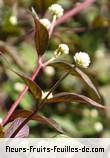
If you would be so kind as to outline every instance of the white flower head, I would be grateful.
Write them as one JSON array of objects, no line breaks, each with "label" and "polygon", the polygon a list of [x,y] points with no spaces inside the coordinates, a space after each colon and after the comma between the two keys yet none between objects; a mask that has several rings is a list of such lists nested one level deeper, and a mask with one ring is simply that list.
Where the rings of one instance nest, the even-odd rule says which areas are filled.
[{"label": "white flower head", "polygon": [[44,73],[48,75],[49,76],[53,76],[55,74],[55,70],[52,66],[48,66],[44,68]]},{"label": "white flower head", "polygon": [[17,25],[17,17],[13,15],[11,16],[10,16],[9,20],[12,25]]},{"label": "white flower head", "polygon": [[46,29],[49,29],[51,25],[50,21],[48,19],[44,18],[45,19],[40,19],[40,21],[44,26]]},{"label": "white flower head", "polygon": [[74,55],[74,59],[77,65],[83,68],[87,68],[89,66],[90,62],[90,58],[88,54],[84,52],[79,52]]},{"label": "white flower head", "polygon": [[[49,92],[43,92],[42,90],[42,99],[44,99],[47,95]],[[48,99],[49,99],[53,98],[53,94],[51,92],[48,97]]]},{"label": "white flower head", "polygon": [[59,45],[56,51],[55,52],[55,56],[58,56],[62,54],[69,54],[69,49],[68,45],[64,44],[59,44]]},{"label": "white flower head", "polygon": [[96,122],[94,126],[94,127],[97,132],[101,132],[103,129],[103,124],[100,122]]},{"label": "white flower head", "polygon": [[63,14],[64,10],[61,5],[57,4],[55,4],[51,5],[48,9],[49,11],[52,15],[53,17],[54,15],[58,18],[61,17]]},{"label": "white flower head", "polygon": [[2,123],[3,119],[1,117],[0,120],[0,125]]},{"label": "white flower head", "polygon": [[14,84],[14,87],[16,91],[21,92],[24,88],[25,85],[22,83],[18,82]]},{"label": "white flower head", "polygon": [[68,45],[64,44],[59,44],[58,49],[64,54],[69,54],[69,49]]}]

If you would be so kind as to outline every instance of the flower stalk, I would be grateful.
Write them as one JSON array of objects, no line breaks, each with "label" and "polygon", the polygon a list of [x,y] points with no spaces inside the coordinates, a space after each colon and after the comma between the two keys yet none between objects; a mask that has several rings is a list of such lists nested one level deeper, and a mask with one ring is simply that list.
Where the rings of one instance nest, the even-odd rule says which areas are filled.
[{"label": "flower stalk", "polygon": [[[25,86],[25,87],[16,100],[11,107],[7,115],[3,120],[2,125],[5,126],[5,124],[6,124],[8,120],[11,116],[21,101],[28,90],[28,86]],[[33,81],[36,77],[41,69],[42,69],[43,65],[40,61],[39,64],[37,68],[35,70],[31,78],[32,80]]]}]

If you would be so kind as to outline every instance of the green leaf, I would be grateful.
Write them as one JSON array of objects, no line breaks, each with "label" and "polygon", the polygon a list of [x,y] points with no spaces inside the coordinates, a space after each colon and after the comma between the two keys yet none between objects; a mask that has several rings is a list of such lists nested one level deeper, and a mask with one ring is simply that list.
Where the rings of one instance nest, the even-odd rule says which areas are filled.
[{"label": "green leaf", "polygon": [[31,13],[32,16],[34,20],[35,26],[35,37],[34,35],[35,44],[38,55],[38,56],[42,56],[46,50],[48,45],[49,37],[48,30],[42,25],[37,17],[36,15],[35,17],[35,15]]},{"label": "green leaf", "polygon": [[82,79],[83,79],[83,80],[92,92],[96,94],[99,100],[100,98],[100,96],[98,91],[91,80],[82,70],[77,67],[73,66],[75,65],[69,64],[61,61],[57,61],[50,64],[50,65],[58,67],[60,67],[66,71],[70,71],[70,74],[73,75],[77,76]]},{"label": "green leaf", "polygon": [[24,75],[17,72],[13,71],[14,72],[21,78],[23,79],[26,84],[29,88],[32,94],[35,98],[40,100],[42,96],[42,91],[40,87],[33,81],[29,78]]},{"label": "green leaf", "polygon": [[77,102],[89,104],[95,106],[95,107],[105,109],[105,106],[104,106],[89,98],[85,96],[79,94],[73,93],[69,93],[63,92],[65,93],[59,93],[53,96],[54,97],[47,100],[49,104],[50,103],[65,102]]},{"label": "green leaf", "polygon": [[[56,129],[58,132],[63,133],[64,133],[64,132],[60,125],[55,121],[51,119],[47,118],[44,116],[39,114],[35,114],[31,119],[32,120],[40,122],[40,123],[49,125]],[[33,113],[31,111],[23,110],[18,110],[16,111],[15,111],[9,120],[8,123],[11,122],[17,118],[20,118],[18,117],[22,118],[26,118]]]}]

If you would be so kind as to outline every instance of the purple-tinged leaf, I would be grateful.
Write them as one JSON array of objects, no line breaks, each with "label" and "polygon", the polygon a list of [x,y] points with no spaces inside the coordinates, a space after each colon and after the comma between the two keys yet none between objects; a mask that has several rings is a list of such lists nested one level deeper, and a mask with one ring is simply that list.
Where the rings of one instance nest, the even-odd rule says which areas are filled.
[{"label": "purple-tinged leaf", "polygon": [[24,75],[17,72],[13,71],[14,72],[20,77],[21,77],[29,88],[32,94],[36,99],[40,100],[42,95],[42,91],[40,87],[33,81],[29,78],[25,76]]},{"label": "purple-tinged leaf", "polygon": [[33,14],[31,13],[32,16],[34,20],[35,26],[35,37],[34,35],[36,49],[38,54],[38,56],[42,56],[46,50],[48,45],[49,40],[49,36],[48,31],[41,23],[38,18],[39,17],[37,17]]},{"label": "purple-tinged leaf", "polygon": [[83,78],[83,80],[91,91],[95,94],[97,94],[95,95],[99,98],[97,99],[100,99],[100,96],[98,91],[91,80],[88,76],[89,75],[85,75],[87,74],[85,73],[80,69],[79,68],[74,66],[74,65],[66,63],[67,62],[57,61],[52,63],[49,65],[57,66],[55,67],[60,67],[66,71],[70,71],[70,74],[73,75],[80,77],[82,80]]},{"label": "purple-tinged leaf", "polygon": [[[11,124],[7,130],[5,132],[5,136],[6,138],[10,138],[10,137],[15,131],[18,127],[19,125],[20,127],[20,124],[25,120],[22,118],[16,118],[13,122],[9,123]],[[21,138],[28,137],[29,133],[29,129],[28,125],[27,125],[23,126],[23,127],[18,133],[15,137],[16,138]]]},{"label": "purple-tinged leaf", "polygon": [[[35,114],[31,119],[32,120],[40,122],[40,123],[49,125],[56,129],[58,132],[63,133],[64,132],[60,125],[55,121],[51,119],[47,118],[44,116],[39,114]],[[27,118],[28,116],[32,114],[32,112],[31,111],[23,110],[18,110],[16,111],[15,111],[8,122],[9,124],[9,122],[14,120],[15,119],[19,117],[23,118]]]},{"label": "purple-tinged leaf", "polygon": [[88,75],[85,74],[82,70],[77,67],[75,67],[75,71],[79,77],[83,79],[86,84],[93,90],[93,94],[95,91],[95,94],[99,97],[97,98],[101,99],[100,95],[98,91],[95,86],[91,80],[88,76]]},{"label": "purple-tinged leaf", "polygon": [[79,94],[73,93],[69,93],[63,92],[65,93],[60,93],[53,96],[54,97],[47,100],[49,104],[50,103],[65,102],[77,102],[89,104],[98,108],[106,109],[104,108],[106,107],[89,98],[85,96]]},{"label": "purple-tinged leaf", "polygon": [[3,138],[4,136],[4,131],[2,126],[1,125],[0,123],[0,138]]}]

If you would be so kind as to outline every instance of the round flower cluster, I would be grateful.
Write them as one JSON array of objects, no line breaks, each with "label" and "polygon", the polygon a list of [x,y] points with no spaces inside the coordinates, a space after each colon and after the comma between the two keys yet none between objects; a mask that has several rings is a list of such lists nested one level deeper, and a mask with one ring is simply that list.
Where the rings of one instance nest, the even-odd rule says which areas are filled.
[{"label": "round flower cluster", "polygon": [[77,65],[83,68],[87,68],[89,66],[90,62],[90,58],[88,54],[84,52],[79,52],[75,54],[74,59]]},{"label": "round flower cluster", "polygon": [[45,18],[44,19],[40,19],[40,21],[42,24],[42,26],[43,24],[45,28],[48,29],[50,28],[51,24],[49,20]]},{"label": "round flower cluster", "polygon": [[44,73],[49,76],[53,76],[55,73],[55,69],[51,66],[46,66],[44,69]]},{"label": "round flower cluster", "polygon": [[56,55],[54,56],[58,56],[62,54],[69,54],[69,49],[68,45],[64,44],[59,44],[58,48],[57,49],[54,54]]},{"label": "round flower cluster", "polygon": [[[43,92],[42,90],[42,99],[44,99],[47,95],[49,92]],[[49,99],[53,98],[53,94],[51,92],[48,97],[48,99]]]},{"label": "round flower cluster", "polygon": [[0,118],[0,125],[2,122],[2,118]]},{"label": "round flower cluster", "polygon": [[64,11],[64,10],[61,5],[57,4],[54,4],[50,6],[48,10],[49,10],[49,12],[53,15],[51,16],[56,16],[58,18],[62,16]]},{"label": "round flower cluster", "polygon": [[25,85],[22,83],[18,82],[14,84],[14,87],[16,91],[20,92],[24,89]]},{"label": "round flower cluster", "polygon": [[17,25],[17,17],[13,15],[9,18],[10,23],[13,25]]}]

